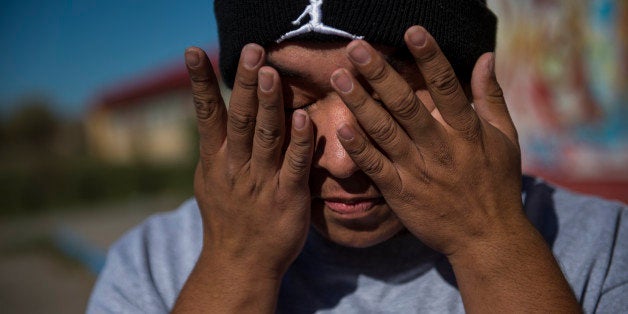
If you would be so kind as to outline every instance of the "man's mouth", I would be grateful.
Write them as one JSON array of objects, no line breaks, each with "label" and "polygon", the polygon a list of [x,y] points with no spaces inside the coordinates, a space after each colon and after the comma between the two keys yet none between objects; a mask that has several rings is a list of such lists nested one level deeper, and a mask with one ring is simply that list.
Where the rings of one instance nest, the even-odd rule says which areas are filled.
[{"label": "man's mouth", "polygon": [[376,197],[372,198],[356,198],[352,199],[330,198],[323,198],[325,205],[332,211],[338,214],[345,216],[351,216],[366,212],[376,205],[384,201],[382,197]]}]

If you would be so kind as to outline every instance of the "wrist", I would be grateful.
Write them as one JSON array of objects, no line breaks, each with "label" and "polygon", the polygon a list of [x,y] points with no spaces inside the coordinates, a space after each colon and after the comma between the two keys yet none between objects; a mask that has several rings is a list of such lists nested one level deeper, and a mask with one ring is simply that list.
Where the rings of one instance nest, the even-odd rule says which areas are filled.
[{"label": "wrist", "polygon": [[239,280],[246,281],[263,281],[267,284],[280,284],[284,274],[288,270],[283,267],[278,266],[271,262],[269,258],[258,256],[254,254],[246,254],[243,252],[233,252],[229,250],[204,245],[196,265],[200,264],[209,266],[213,269],[217,270],[223,275]]},{"label": "wrist", "polygon": [[212,254],[208,251],[202,250],[194,268],[188,278],[176,302],[173,313],[203,312],[210,308],[212,312],[227,313],[274,313],[281,283],[281,276],[270,276],[264,272],[258,272],[255,268],[246,267],[246,263],[226,259],[224,254]]},{"label": "wrist", "polygon": [[472,312],[471,309],[481,309],[480,312],[492,311],[505,312],[529,311],[532,305],[545,312],[560,311],[571,313],[581,312],[573,293],[549,247],[541,236],[525,217],[506,224],[495,224],[492,234],[447,256],[452,267],[467,311]]},{"label": "wrist", "polygon": [[474,269],[484,264],[490,263],[494,267],[496,263],[503,259],[512,259],[521,254],[529,254],[540,250],[548,253],[549,249],[542,237],[521,211],[516,214],[491,221],[478,236],[467,241],[451,254],[446,255],[453,267],[459,266],[472,265]]}]

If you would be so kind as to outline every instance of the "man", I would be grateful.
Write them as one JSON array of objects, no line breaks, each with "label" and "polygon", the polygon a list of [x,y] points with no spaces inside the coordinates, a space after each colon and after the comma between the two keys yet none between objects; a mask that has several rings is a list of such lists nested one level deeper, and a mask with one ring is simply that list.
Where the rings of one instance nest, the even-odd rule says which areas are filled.
[{"label": "man", "polygon": [[192,83],[200,136],[200,159],[195,176],[195,197],[175,212],[155,216],[125,236],[112,249],[90,302],[89,312],[278,312],[293,313],[336,312],[341,313],[470,312],[616,312],[628,309],[628,211],[624,205],[575,195],[521,175],[518,139],[494,73],[494,41],[496,20],[483,1],[331,1],[255,1],[215,0],[221,47],[221,67],[223,78],[233,89],[228,108],[222,103],[218,84],[205,53],[193,47],[184,53]]}]

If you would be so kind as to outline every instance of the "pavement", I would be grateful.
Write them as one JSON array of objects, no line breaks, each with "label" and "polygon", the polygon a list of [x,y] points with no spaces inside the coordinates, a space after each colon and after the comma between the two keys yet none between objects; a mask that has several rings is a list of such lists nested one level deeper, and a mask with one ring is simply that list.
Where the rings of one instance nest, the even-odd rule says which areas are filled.
[{"label": "pavement", "polygon": [[184,198],[169,196],[139,198],[121,202],[60,210],[54,210],[35,216],[6,219],[0,218],[0,313],[84,313],[88,299],[100,269],[104,261],[107,248],[125,232],[152,214],[173,209],[183,202]]}]

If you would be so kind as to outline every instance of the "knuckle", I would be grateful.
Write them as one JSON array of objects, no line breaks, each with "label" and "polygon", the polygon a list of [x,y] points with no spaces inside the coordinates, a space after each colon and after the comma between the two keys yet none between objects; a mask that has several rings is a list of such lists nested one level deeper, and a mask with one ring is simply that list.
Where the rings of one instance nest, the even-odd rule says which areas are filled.
[{"label": "knuckle", "polygon": [[412,204],[416,203],[417,199],[417,196],[413,193],[402,189],[398,187],[396,187],[396,193],[401,201],[404,203],[408,204]]},{"label": "knuckle", "polygon": [[414,103],[414,104],[403,106],[398,108],[395,112],[396,116],[398,116],[400,119],[413,121],[418,119],[420,117],[420,113],[422,108],[418,103]]},{"label": "knuckle", "polygon": [[455,74],[452,70],[448,69],[437,73],[428,80],[429,85],[433,86],[436,92],[442,95],[446,96],[455,94],[458,90],[459,84],[457,78]]},{"label": "knuckle", "polygon": [[246,75],[236,75],[235,81],[235,85],[243,90],[254,91],[257,89],[257,81],[255,78],[244,76]]},{"label": "knuckle", "polygon": [[451,151],[448,146],[443,143],[441,143],[436,149],[434,153],[433,160],[439,165],[445,167],[449,167],[453,165],[454,161],[453,155]]},{"label": "knuckle", "polygon": [[308,151],[310,149],[311,143],[309,138],[308,137],[298,136],[294,136],[294,134],[291,138],[292,145],[294,145],[297,151],[302,152]]},{"label": "knuckle", "polygon": [[385,142],[392,142],[397,138],[398,129],[391,119],[378,119],[378,122],[374,123],[370,129],[373,137],[378,141]]},{"label": "knuckle", "polygon": [[309,165],[309,159],[306,155],[293,152],[294,153],[291,153],[287,159],[287,163],[288,169],[291,173],[298,174],[303,173],[305,169],[307,169]]},{"label": "knuckle", "polygon": [[213,82],[211,78],[204,74],[191,73],[193,74],[190,74],[190,79],[193,85],[197,86],[198,87],[205,87],[209,85]]},{"label": "knuckle", "polygon": [[228,114],[228,120],[234,132],[241,134],[248,134],[254,129],[256,121],[256,117],[254,116],[243,114],[231,109]]},{"label": "knuckle", "polygon": [[274,115],[281,111],[282,113],[283,111],[284,110],[280,110],[279,111],[280,107],[275,101],[269,100],[260,100],[259,103],[259,105],[263,110],[268,111],[272,114]]},{"label": "knuckle", "polygon": [[258,126],[256,130],[256,135],[259,140],[259,144],[263,148],[267,149],[271,149],[275,147],[277,143],[281,136],[280,130],[275,128],[270,128],[263,126]]},{"label": "knuckle", "polygon": [[427,185],[433,184],[432,183],[433,180],[430,173],[425,169],[421,168],[419,171],[419,175],[418,178],[422,184]]},{"label": "knuckle", "polygon": [[420,106],[417,101],[416,97],[412,91],[406,91],[408,92],[401,93],[392,100],[390,108],[398,117],[407,120],[415,118],[419,114]]},{"label": "knuckle", "polygon": [[458,130],[460,134],[463,139],[469,142],[477,142],[481,138],[482,132],[482,127],[480,122],[476,115],[472,115],[471,118],[460,119],[459,127]]},{"label": "knuckle", "polygon": [[425,63],[427,64],[435,62],[438,58],[439,54],[438,55],[438,50],[433,47],[430,48],[432,49],[425,49],[423,55],[416,57],[416,61],[420,63]]},{"label": "knuckle", "polygon": [[373,68],[369,71],[368,75],[368,79],[373,82],[375,83],[379,83],[383,82],[387,80],[389,76],[389,70],[388,72],[386,65],[382,62],[380,62],[373,66]]},{"label": "knuckle", "polygon": [[504,102],[504,94],[502,88],[498,85],[494,86],[488,94],[487,92],[487,100],[492,103],[500,103]]},{"label": "knuckle", "polygon": [[368,154],[365,156],[363,171],[368,174],[378,174],[382,173],[384,168],[384,164],[383,161],[374,154]]},{"label": "knuckle", "polygon": [[193,93],[193,102],[195,107],[197,118],[201,120],[206,120],[214,116],[217,111],[218,107],[222,105],[222,100],[216,97],[213,97],[209,95],[205,94]]},{"label": "knuckle", "polygon": [[461,136],[465,141],[473,143],[477,142],[481,137],[480,138],[480,133],[472,130],[465,130],[461,131]]}]

